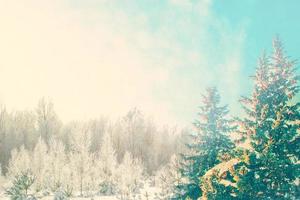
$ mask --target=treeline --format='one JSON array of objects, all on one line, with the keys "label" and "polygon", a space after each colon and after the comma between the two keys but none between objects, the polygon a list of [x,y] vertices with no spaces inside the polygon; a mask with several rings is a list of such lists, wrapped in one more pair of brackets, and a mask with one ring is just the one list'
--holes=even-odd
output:
[{"label": "treeline", "polygon": [[229,200],[286,199],[300,199],[300,184],[299,180],[300,170],[300,110],[298,77],[295,62],[286,56],[280,41],[275,39],[273,45],[273,53],[269,56],[264,54],[259,60],[255,75],[252,78],[254,82],[253,94],[248,97],[242,97],[240,101],[244,112],[243,117],[229,118],[227,106],[222,106],[220,96],[216,88],[209,88],[203,96],[198,119],[194,122],[195,131],[190,134],[191,142],[186,144],[188,151],[180,156],[172,157],[171,161],[156,175],[160,178],[159,184],[162,190],[159,196],[162,199],[206,199],[210,200],[219,199]]},{"label": "treeline", "polygon": [[[12,198],[23,196],[27,198],[29,190],[34,196],[55,195],[62,195],[63,197],[78,196],[111,195],[120,195],[124,200],[138,194],[146,179],[151,176],[160,168],[167,163],[172,155],[183,151],[183,141],[186,136],[185,131],[174,127],[163,126],[159,127],[150,118],[145,116],[137,109],[131,110],[123,117],[115,121],[104,118],[82,122],[71,122],[65,125],[60,121],[51,102],[41,99],[35,111],[29,111],[8,113],[4,108],[0,112],[0,148],[1,168],[9,185],[14,184],[7,192]],[[28,191],[19,191],[19,188],[28,188]],[[31,183],[27,187],[24,183]]]},{"label": "treeline", "polygon": [[5,176],[8,170],[8,163],[11,157],[11,151],[22,148],[29,151],[35,150],[34,149],[41,138],[48,148],[51,148],[51,141],[55,140],[61,142],[64,146],[66,153],[72,151],[72,146],[77,135],[88,133],[91,139],[89,150],[92,153],[98,152],[103,144],[102,138],[106,132],[111,138],[113,147],[116,155],[117,161],[121,162],[126,152],[130,152],[134,158],[140,159],[144,166],[147,174],[151,175],[156,170],[167,162],[172,154],[177,153],[182,148],[181,141],[184,136],[184,131],[174,127],[163,126],[159,127],[155,124],[151,118],[145,116],[137,109],[133,109],[124,116],[115,121],[110,120],[104,117],[86,122],[72,122],[65,124],[60,120],[55,111],[52,103],[45,100],[41,99],[37,107],[34,111],[21,111],[9,112],[3,107],[0,112],[0,161],[2,168],[2,172]]}]

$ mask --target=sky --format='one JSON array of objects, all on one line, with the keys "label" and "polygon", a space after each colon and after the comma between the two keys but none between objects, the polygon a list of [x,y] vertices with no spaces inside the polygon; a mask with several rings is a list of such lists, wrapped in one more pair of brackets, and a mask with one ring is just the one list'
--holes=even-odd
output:
[{"label": "sky", "polygon": [[241,95],[250,95],[252,84],[249,76],[253,74],[259,57],[264,50],[272,52],[272,40],[277,34],[283,40],[287,54],[297,60],[300,56],[300,25],[298,21],[300,14],[298,10],[300,4],[299,0],[242,0],[127,0],[25,0],[0,0],[0,104],[11,110],[35,109],[40,98],[45,97],[53,102],[57,113],[63,121],[84,120],[106,116],[114,118],[124,115],[131,109],[136,107],[143,111],[145,115],[152,116],[157,122],[184,125],[190,124],[196,118],[202,95],[206,87],[215,86],[220,90],[223,104],[228,104],[233,115],[238,115],[241,110],[238,101]]}]

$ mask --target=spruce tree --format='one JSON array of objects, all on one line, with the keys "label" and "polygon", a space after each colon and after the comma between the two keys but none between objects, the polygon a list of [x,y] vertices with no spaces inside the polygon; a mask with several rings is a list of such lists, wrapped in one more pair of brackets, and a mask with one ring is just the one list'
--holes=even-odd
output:
[{"label": "spruce tree", "polygon": [[227,106],[220,106],[220,96],[218,93],[216,88],[207,88],[207,95],[203,95],[202,105],[198,114],[200,119],[195,122],[194,124],[196,131],[195,133],[190,135],[192,140],[190,144],[187,143],[188,153],[182,156],[184,161],[180,170],[183,177],[185,177],[187,181],[179,185],[177,185],[175,191],[176,195],[176,199],[185,199],[189,198],[193,199],[197,199],[202,195],[201,186],[201,177],[210,169],[221,162],[220,156],[221,157],[231,151],[234,147],[234,145],[229,138],[227,134],[235,129],[235,127],[231,126],[231,121],[227,118],[228,112]]},{"label": "spruce tree", "polygon": [[300,120],[299,107],[300,103],[295,101],[295,97],[299,90],[297,83],[298,77],[295,72],[295,62],[289,60],[285,55],[280,41],[277,38],[274,42],[274,52],[270,59],[265,56],[261,59],[254,78],[255,86],[254,91],[251,97],[241,99],[247,116],[241,123],[243,135],[250,141],[250,150],[244,152],[241,157],[241,163],[236,167],[235,174],[239,176],[237,180],[238,194],[239,199],[296,199],[296,181],[299,176],[299,118]]}]

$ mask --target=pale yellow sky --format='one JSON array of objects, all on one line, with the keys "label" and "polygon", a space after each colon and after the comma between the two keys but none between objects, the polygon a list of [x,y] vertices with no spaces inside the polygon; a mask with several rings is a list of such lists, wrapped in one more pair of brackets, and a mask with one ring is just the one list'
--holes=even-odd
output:
[{"label": "pale yellow sky", "polygon": [[[128,39],[128,33],[121,33],[114,31],[114,27],[109,22],[112,16],[104,12],[84,14],[78,12],[74,9],[70,9],[61,1],[6,1],[0,0],[0,30],[1,34],[0,41],[0,101],[10,109],[31,109],[36,106],[39,98],[48,97],[52,100],[58,113],[64,120],[77,119],[86,119],[102,115],[117,116],[125,114],[129,109],[136,106],[142,108],[146,113],[153,114],[159,111],[161,118],[169,119],[167,108],[162,102],[156,102],[152,94],[152,87],[163,83],[167,76],[166,71],[153,69],[149,70],[144,66],[148,65],[147,58],[144,58]],[[85,24],[93,17],[98,22],[92,26]],[[141,37],[140,42],[147,46],[147,41]],[[132,31],[130,27],[126,27],[128,32]]]},{"label": "pale yellow sky", "polygon": [[[84,1],[68,0],[0,0],[0,103],[10,110],[34,109],[39,99],[43,97],[51,99],[59,116],[65,121],[74,120],[84,120],[101,116],[116,117],[121,116],[134,107],[141,109],[146,115],[151,116],[161,123],[190,124],[196,115],[202,91],[213,84],[223,88],[229,100],[239,98],[239,76],[242,59],[242,50],[245,37],[242,26],[238,29],[234,29],[224,21],[217,19],[211,9],[211,0],[192,1],[188,0],[167,0],[155,9],[146,8],[134,1],[129,1],[121,5],[119,1],[109,0],[88,0]],[[218,41],[210,30],[217,30]]]}]

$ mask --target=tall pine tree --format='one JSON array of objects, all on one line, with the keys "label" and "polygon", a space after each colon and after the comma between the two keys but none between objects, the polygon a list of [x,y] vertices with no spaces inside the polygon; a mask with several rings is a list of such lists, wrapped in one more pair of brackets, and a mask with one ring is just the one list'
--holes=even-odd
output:
[{"label": "tall pine tree", "polygon": [[227,106],[220,106],[220,96],[218,93],[216,88],[207,88],[207,95],[203,95],[202,106],[200,107],[199,118],[194,124],[196,130],[195,134],[191,134],[191,144],[187,144],[188,153],[182,157],[184,161],[180,170],[183,176],[188,180],[184,183],[176,186],[176,199],[187,199],[185,198],[198,199],[202,194],[201,187],[201,177],[210,169],[221,162],[221,157],[231,151],[234,147],[234,145],[228,137],[229,132],[233,131],[234,127],[229,124],[231,124],[227,117],[228,111]]},{"label": "tall pine tree", "polygon": [[280,41],[277,38],[274,42],[274,52],[271,58],[263,57],[254,77],[255,85],[254,91],[251,97],[241,99],[247,116],[242,123],[242,132],[250,141],[250,151],[246,151],[241,157],[241,162],[234,172],[238,176],[237,183],[239,199],[296,199],[296,186],[295,182],[299,176],[299,121],[300,117],[299,108],[300,102],[295,103],[295,97],[299,90],[297,83],[298,77],[295,72],[295,63],[289,60],[285,55]]}]

